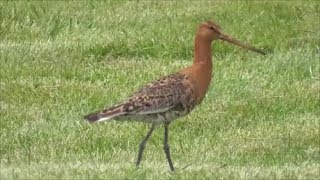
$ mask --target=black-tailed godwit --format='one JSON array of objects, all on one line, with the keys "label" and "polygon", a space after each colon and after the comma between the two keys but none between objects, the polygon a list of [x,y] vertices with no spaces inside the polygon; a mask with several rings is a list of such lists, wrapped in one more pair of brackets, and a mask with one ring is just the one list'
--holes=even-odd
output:
[{"label": "black-tailed godwit", "polygon": [[205,22],[200,24],[195,36],[194,60],[192,65],[179,71],[179,72],[163,77],[158,80],[151,83],[142,88],[126,100],[116,105],[83,117],[90,122],[96,122],[114,119],[120,121],[140,121],[150,123],[152,124],[150,130],[140,143],[138,157],[136,162],[136,166],[139,166],[142,158],[142,154],[146,143],[150,137],[157,124],[164,124],[164,145],[163,147],[171,170],[174,171],[174,167],[171,159],[168,141],[168,129],[169,125],[172,121],[189,113],[203,100],[208,89],[212,76],[212,60],[211,45],[214,40],[221,40],[232,43],[259,53],[264,54],[264,51],[255,48],[244,44],[225,34],[221,30],[220,26],[210,21]]}]

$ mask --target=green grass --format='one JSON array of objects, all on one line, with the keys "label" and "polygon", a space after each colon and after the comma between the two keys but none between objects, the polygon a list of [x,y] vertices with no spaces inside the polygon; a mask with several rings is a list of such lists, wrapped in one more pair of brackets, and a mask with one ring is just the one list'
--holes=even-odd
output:
[{"label": "green grass", "polygon": [[[0,8],[0,114],[0,179],[27,179],[59,178],[63,179],[148,178],[174,179],[211,178],[237,179],[272,178],[320,178],[320,137],[319,132],[320,110],[320,3],[316,1],[266,1],[176,1],[170,2],[126,1],[0,1]],[[145,83],[176,71],[191,64],[194,32],[198,24],[206,20],[214,20],[219,23],[225,32],[243,41],[268,50],[269,54],[264,56],[221,42],[215,42],[213,49],[215,69],[213,82],[203,103],[189,115],[171,124],[169,134],[172,157],[177,171],[171,174],[162,149],[163,128],[158,128],[147,145],[141,167],[137,170],[134,165],[139,143],[150,127],[141,123],[110,122],[90,125],[82,119],[83,115],[121,101]]]}]

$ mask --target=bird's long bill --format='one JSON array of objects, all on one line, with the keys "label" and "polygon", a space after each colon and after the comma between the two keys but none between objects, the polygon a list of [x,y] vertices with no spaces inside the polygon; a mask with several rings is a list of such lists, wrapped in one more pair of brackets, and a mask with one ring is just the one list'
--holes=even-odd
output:
[{"label": "bird's long bill", "polygon": [[250,50],[263,54],[266,54],[266,52],[262,50],[254,48],[254,47],[244,44],[237,40],[227,35],[221,35],[220,39],[224,41],[226,41],[230,43],[233,43],[234,44]]}]

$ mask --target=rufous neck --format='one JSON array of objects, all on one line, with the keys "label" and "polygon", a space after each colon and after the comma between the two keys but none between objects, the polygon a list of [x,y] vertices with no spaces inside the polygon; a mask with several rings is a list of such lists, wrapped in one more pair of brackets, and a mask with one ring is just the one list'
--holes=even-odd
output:
[{"label": "rufous neck", "polygon": [[193,63],[196,64],[205,64],[212,65],[212,59],[211,46],[211,42],[198,36],[196,36],[195,39],[194,55],[194,59]]}]

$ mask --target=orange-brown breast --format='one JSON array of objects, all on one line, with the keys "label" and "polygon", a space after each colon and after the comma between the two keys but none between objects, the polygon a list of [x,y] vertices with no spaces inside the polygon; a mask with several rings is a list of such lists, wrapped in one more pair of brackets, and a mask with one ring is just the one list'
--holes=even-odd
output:
[{"label": "orange-brown breast", "polygon": [[191,66],[181,70],[180,72],[181,74],[185,74],[192,78],[197,85],[198,88],[197,89],[196,95],[198,104],[203,100],[208,89],[211,81],[212,73],[212,61],[204,63],[195,63]]}]

